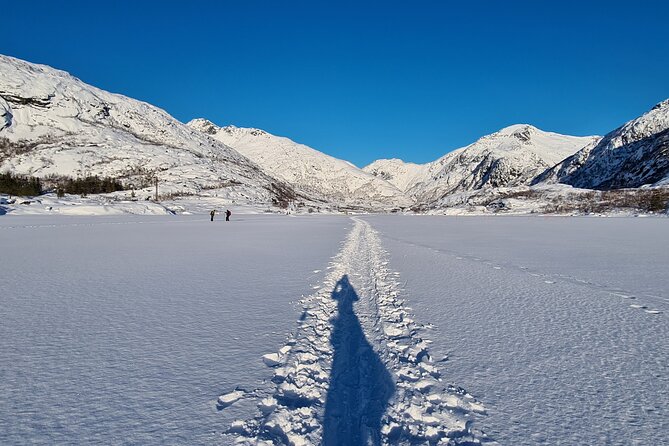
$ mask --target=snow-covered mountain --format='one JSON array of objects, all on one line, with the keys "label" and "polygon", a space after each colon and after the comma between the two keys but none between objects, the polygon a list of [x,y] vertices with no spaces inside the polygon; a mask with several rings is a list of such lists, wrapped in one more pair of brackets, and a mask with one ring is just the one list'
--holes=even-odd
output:
[{"label": "snow-covered mountain", "polygon": [[383,179],[394,185],[400,190],[405,191],[421,179],[421,175],[426,171],[428,165],[422,164],[417,164],[403,161],[399,159],[381,159],[373,162],[363,168],[364,171]]},{"label": "snow-covered mountain", "polygon": [[521,124],[507,127],[493,134],[485,136],[470,145],[452,152],[433,162],[422,165],[410,165],[399,160],[381,160],[364,167],[367,170],[405,187],[401,188],[420,204],[429,204],[451,193],[487,188],[503,187],[527,184],[539,174],[598,138],[594,137],[575,137],[542,131],[530,125]]},{"label": "snow-covered mountain", "polygon": [[157,177],[161,183],[161,191],[177,193],[199,193],[203,191],[214,191],[218,197],[227,198],[239,203],[268,203],[284,200],[293,193],[290,187],[263,172],[258,166],[226,145],[184,125],[159,108],[124,96],[107,92],[89,85],[63,71],[0,55],[0,170],[43,177],[52,175],[85,176],[90,175],[113,176],[137,187],[150,183]]},{"label": "snow-covered mountain", "polygon": [[669,184],[669,98],[654,107],[648,112],[613,131],[597,142],[588,145],[578,152],[547,171],[536,179],[534,183],[550,183],[559,182],[581,188],[600,189],[634,188],[644,185],[652,185]]},{"label": "snow-covered mountain", "polygon": [[66,175],[76,177],[92,175],[111,176],[137,188],[148,187],[157,177],[163,193],[209,195],[243,204],[287,203],[293,200],[324,203],[327,208],[352,207],[369,210],[384,210],[415,205],[429,209],[445,205],[453,196],[461,201],[467,193],[534,184],[564,183],[580,188],[610,189],[639,187],[643,185],[669,185],[669,100],[665,100],[640,117],[625,124],[604,137],[575,137],[546,132],[525,124],[510,126],[427,164],[406,163],[398,159],[378,160],[363,169],[283,137],[279,137],[257,129],[219,127],[204,119],[196,119],[185,125],[158,108],[146,103],[95,88],[62,71],[0,55],[0,170],[43,177]]},{"label": "snow-covered mountain", "polygon": [[207,134],[233,148],[256,163],[268,173],[292,185],[295,189],[313,197],[342,205],[378,209],[407,206],[413,204],[402,191],[383,179],[363,171],[350,163],[330,156],[302,144],[297,143],[287,138],[276,136],[259,129],[241,128],[232,126],[220,127],[205,119],[195,119],[187,124],[192,128]]}]

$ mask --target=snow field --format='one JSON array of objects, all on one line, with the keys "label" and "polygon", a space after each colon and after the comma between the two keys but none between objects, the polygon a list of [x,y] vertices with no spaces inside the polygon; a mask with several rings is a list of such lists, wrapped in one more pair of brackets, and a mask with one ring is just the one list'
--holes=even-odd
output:
[{"label": "snow field", "polygon": [[501,444],[527,445],[590,444],[664,444],[669,434],[669,348],[667,267],[668,263],[666,219],[532,218],[401,218],[365,216],[379,232],[392,266],[402,272],[403,294],[418,318],[434,324],[432,353],[436,356],[448,355],[448,376],[483,402],[489,415],[477,424]]},{"label": "snow field", "polygon": [[297,299],[311,292],[310,284],[322,282],[323,272],[314,273],[315,266],[323,271],[350,227],[350,220],[340,217],[297,217],[233,214],[232,221],[208,221],[210,216],[136,216],[102,217],[6,216],[0,218],[0,268],[2,279],[0,300],[0,444],[127,444],[194,445],[229,444],[220,434],[234,417],[253,415],[254,408],[237,404],[227,412],[216,411],[216,398],[224,391],[238,386],[249,388],[271,377],[271,371],[262,365],[262,354],[277,348],[294,328]]},{"label": "snow field", "polygon": [[359,217],[248,215],[233,214],[233,222],[208,222],[208,216],[7,216],[0,218],[2,289],[0,296],[0,444],[69,444],[429,444],[664,444],[669,432],[669,355],[669,288],[666,219],[363,216]]}]

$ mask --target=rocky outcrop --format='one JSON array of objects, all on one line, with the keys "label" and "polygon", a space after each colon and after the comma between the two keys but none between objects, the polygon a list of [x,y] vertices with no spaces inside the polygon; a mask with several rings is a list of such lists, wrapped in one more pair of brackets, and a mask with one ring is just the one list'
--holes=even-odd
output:
[{"label": "rocky outcrop", "polygon": [[630,121],[607,135],[596,144],[588,145],[580,151],[543,173],[534,180],[532,184],[553,183],[565,183],[579,188],[602,189],[634,188],[646,185],[665,184],[669,179],[669,100],[665,100],[640,117]]}]

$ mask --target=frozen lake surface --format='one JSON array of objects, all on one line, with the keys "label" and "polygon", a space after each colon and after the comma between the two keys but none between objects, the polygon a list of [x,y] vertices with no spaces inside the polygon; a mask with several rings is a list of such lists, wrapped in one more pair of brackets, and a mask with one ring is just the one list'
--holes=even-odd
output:
[{"label": "frozen lake surface", "polygon": [[275,349],[295,327],[297,300],[322,278],[314,270],[324,270],[352,223],[343,217],[233,216],[232,222],[209,222],[207,217],[2,217],[0,221],[2,287],[0,305],[0,444],[218,444],[226,421],[214,406],[219,393],[236,385],[255,385],[272,374],[263,364],[260,356]]},{"label": "frozen lake surface", "polygon": [[669,219],[524,217],[458,218],[381,216],[366,218],[381,233],[382,243],[390,253],[391,266],[401,272],[405,294],[418,319],[435,324],[433,351],[449,355],[447,377],[479,398],[488,408],[489,416],[481,422],[488,433],[500,443],[512,445],[531,444],[661,444],[669,441]]},{"label": "frozen lake surface", "polygon": [[[240,215],[228,223],[199,216],[38,217],[0,216],[2,290],[0,303],[0,444],[226,444],[245,439],[275,441],[299,436],[313,442],[323,434],[327,444],[356,444],[380,438],[404,445],[409,430],[426,442],[430,438],[456,439],[470,428],[462,422],[474,419],[471,442],[487,442],[490,437],[501,444],[661,444],[669,440],[669,220],[629,218],[457,217],[369,216],[365,217]],[[245,390],[228,397],[234,404],[218,412],[216,398],[237,386]],[[223,434],[235,419],[245,420],[234,436]],[[270,414],[257,415],[258,403]],[[360,414],[367,418],[355,427]]]}]

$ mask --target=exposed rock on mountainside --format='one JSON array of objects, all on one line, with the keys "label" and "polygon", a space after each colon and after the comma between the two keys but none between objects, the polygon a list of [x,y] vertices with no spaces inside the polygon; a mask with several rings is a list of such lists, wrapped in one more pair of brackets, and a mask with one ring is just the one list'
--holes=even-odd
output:
[{"label": "exposed rock on mountainside", "polygon": [[669,99],[658,104],[646,113],[608,134],[597,143],[588,145],[578,152],[560,163],[537,178],[533,183],[566,183],[578,188],[601,189],[634,188],[646,185],[669,184]]}]

